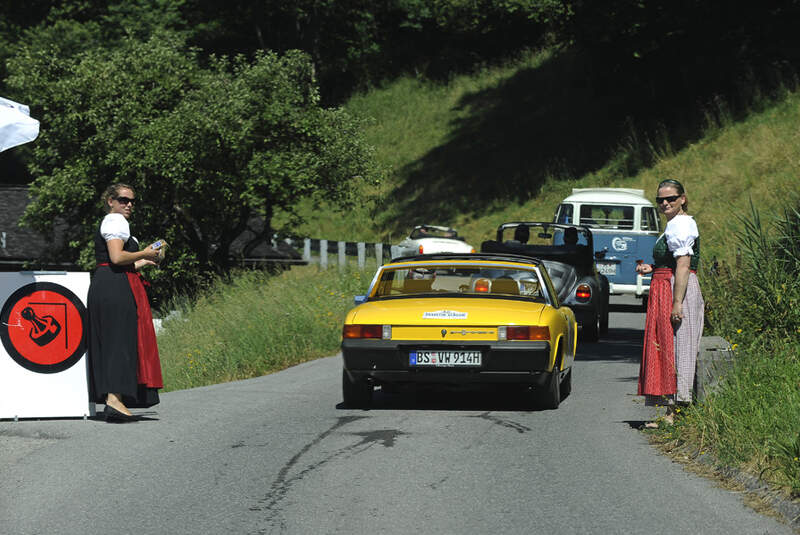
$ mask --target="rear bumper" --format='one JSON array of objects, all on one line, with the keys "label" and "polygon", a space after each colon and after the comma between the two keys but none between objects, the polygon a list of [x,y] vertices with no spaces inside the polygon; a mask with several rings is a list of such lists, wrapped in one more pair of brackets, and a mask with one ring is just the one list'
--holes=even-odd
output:
[{"label": "rear bumper", "polygon": [[609,293],[613,295],[630,295],[641,296],[649,294],[649,278],[646,284],[639,285],[637,284],[621,284],[609,283]]},{"label": "rear bumper", "polygon": [[[444,343],[432,341],[400,341],[367,339],[369,340],[343,340],[342,351],[345,370],[352,380],[367,380],[375,384],[394,383],[484,384],[506,384],[511,383],[542,386],[552,371],[550,343],[546,341],[515,341]],[[482,351],[482,363],[480,367],[423,367],[410,365],[410,354],[411,350],[463,350]]]}]

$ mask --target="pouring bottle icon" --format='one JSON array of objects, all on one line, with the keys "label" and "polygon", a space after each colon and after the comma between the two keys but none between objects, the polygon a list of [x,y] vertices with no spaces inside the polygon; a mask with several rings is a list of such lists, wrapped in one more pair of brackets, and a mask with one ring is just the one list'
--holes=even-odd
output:
[{"label": "pouring bottle icon", "polygon": [[61,330],[61,326],[52,315],[46,315],[41,317],[37,315],[31,307],[25,307],[21,312],[22,318],[28,321],[32,324],[31,328],[29,332],[29,337],[37,344],[42,347],[53,341]]}]

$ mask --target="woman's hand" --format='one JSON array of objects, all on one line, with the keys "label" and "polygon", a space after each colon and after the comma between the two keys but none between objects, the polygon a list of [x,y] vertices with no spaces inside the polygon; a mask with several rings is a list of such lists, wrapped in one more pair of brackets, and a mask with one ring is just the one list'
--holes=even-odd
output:
[{"label": "woman's hand", "polygon": [[682,303],[674,303],[672,309],[670,317],[671,322],[677,326],[683,321]]},{"label": "woman's hand", "polygon": [[151,245],[140,251],[143,257],[142,259],[150,262],[151,263],[156,263],[159,258],[159,249],[154,249]]},{"label": "woman's hand", "polygon": [[122,266],[134,264],[142,260],[147,260],[156,263],[159,256],[159,249],[153,249],[149,246],[140,251],[134,252],[129,252],[124,250],[123,240],[114,238],[107,241],[110,261],[115,265]]},{"label": "woman's hand", "polygon": [[677,326],[683,319],[682,304],[685,297],[688,282],[690,267],[690,255],[676,257],[676,266],[674,274],[673,295],[673,305],[670,318],[673,324]]},{"label": "woman's hand", "polygon": [[636,272],[640,274],[648,274],[652,272],[653,268],[651,264],[641,263],[643,264],[638,264],[635,269]]},{"label": "woman's hand", "polygon": [[157,263],[151,260],[145,259],[141,259],[143,260],[139,260],[134,263],[134,267],[137,271],[146,266],[155,265],[157,265]]}]

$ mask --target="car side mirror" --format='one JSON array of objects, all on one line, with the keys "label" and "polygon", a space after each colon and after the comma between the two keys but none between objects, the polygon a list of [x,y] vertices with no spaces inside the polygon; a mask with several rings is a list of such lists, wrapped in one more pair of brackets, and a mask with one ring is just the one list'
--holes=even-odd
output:
[{"label": "car side mirror", "polygon": [[359,305],[364,303],[368,300],[367,295],[358,295],[354,296],[354,303],[355,305]]}]

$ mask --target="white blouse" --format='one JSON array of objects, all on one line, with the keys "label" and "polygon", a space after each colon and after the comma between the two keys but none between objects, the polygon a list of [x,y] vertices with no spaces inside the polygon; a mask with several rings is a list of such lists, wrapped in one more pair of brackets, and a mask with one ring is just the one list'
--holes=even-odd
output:
[{"label": "white blouse", "polygon": [[699,232],[695,221],[692,216],[683,214],[673,217],[667,224],[664,233],[669,250],[673,252],[674,257],[685,256],[690,256],[694,253],[693,249],[695,241],[699,236]]},{"label": "white blouse", "polygon": [[110,213],[105,216],[101,223],[100,230],[102,236],[104,240],[108,241],[112,239],[121,239],[125,243],[131,237],[129,224],[127,220],[122,214],[116,213]]}]

